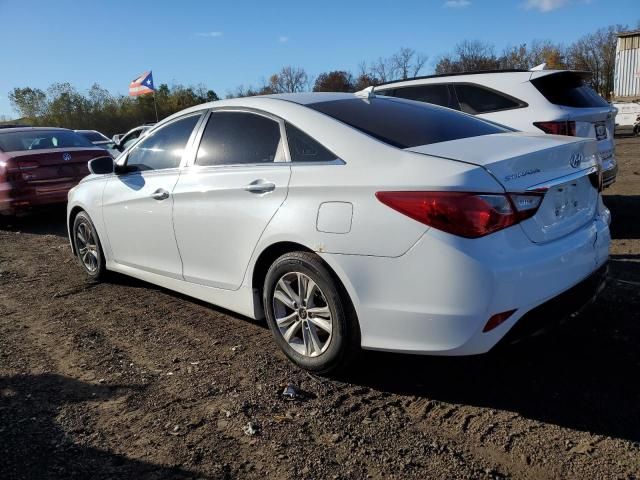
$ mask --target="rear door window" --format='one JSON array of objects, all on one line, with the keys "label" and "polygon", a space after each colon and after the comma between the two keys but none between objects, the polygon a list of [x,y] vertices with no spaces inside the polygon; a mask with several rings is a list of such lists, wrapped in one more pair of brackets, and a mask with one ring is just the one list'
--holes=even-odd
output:
[{"label": "rear door window", "polygon": [[586,77],[578,73],[572,72],[561,72],[544,76],[531,80],[531,82],[549,102],[558,105],[581,108],[605,107],[609,104],[601,97],[589,86],[585,83]]},{"label": "rear door window", "polygon": [[517,108],[525,105],[524,103],[495,91],[476,85],[459,83],[461,84],[455,84],[455,89],[459,105],[462,111],[473,115]]},{"label": "rear door window", "polygon": [[424,103],[411,102],[400,99],[378,97],[366,99],[353,98],[306,104],[307,107],[326,114],[350,126],[387,144],[403,149],[417,146],[483,135],[502,133],[509,131],[501,126],[451,110]]},{"label": "rear door window", "polygon": [[219,165],[252,164],[271,163],[283,159],[280,130],[280,126],[278,122],[264,116],[247,112],[214,111],[208,121],[197,153],[196,164],[204,166]]},{"label": "rear door window", "polygon": [[[459,109],[457,102],[448,84],[432,84],[428,85],[422,85],[398,88],[389,92],[390,96],[440,105],[448,108]],[[383,94],[388,95],[384,91]]]}]

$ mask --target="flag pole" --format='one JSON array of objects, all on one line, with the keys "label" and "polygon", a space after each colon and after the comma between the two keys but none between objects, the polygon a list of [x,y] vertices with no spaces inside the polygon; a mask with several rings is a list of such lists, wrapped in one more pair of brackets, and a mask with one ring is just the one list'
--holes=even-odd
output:
[{"label": "flag pole", "polygon": [[156,118],[156,122],[157,124],[159,120],[158,115],[156,100],[155,93],[155,89],[153,92],[153,96],[154,106]]}]

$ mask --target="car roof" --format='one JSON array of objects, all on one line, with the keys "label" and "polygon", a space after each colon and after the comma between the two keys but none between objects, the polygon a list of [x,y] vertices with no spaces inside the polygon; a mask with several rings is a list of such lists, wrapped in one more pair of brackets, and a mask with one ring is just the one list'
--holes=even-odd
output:
[{"label": "car roof", "polygon": [[149,128],[160,126],[175,118],[192,113],[213,108],[254,108],[258,110],[267,110],[265,99],[269,102],[273,101],[293,103],[303,106],[320,102],[358,98],[362,98],[354,93],[332,92],[304,92],[300,93],[290,93],[250,96],[246,97],[240,97],[209,102],[194,106],[175,113],[152,126],[146,126]]},{"label": "car roof", "polygon": [[293,93],[275,94],[263,96],[263,98],[267,98],[287,101],[303,105],[329,101],[342,100],[356,98],[361,98],[353,93],[343,92],[305,92],[301,93]]},{"label": "car roof", "polygon": [[3,133],[21,132],[36,131],[72,131],[66,128],[52,127],[15,127],[13,128],[0,129],[0,134]]},{"label": "car roof", "polygon": [[394,84],[401,82],[417,80],[452,77],[456,77],[470,75],[493,74],[518,73],[531,73],[531,70],[519,69],[504,69],[500,70],[483,70],[459,72],[440,74],[436,74],[420,76],[404,79],[400,79],[391,81],[383,82],[375,86],[374,89],[378,87]]},{"label": "car roof", "polygon": [[374,86],[374,91],[378,89],[384,89],[391,86],[401,86],[420,85],[424,79],[429,83],[434,83],[438,80],[445,80],[450,78],[454,81],[460,81],[466,77],[479,77],[483,75],[491,77],[498,76],[502,77],[507,76],[512,76],[516,78],[520,78],[524,77],[528,80],[561,73],[573,73],[581,75],[591,75],[591,72],[575,70],[556,70],[552,69],[546,70],[502,69],[504,70],[484,70],[422,76],[386,82]]}]

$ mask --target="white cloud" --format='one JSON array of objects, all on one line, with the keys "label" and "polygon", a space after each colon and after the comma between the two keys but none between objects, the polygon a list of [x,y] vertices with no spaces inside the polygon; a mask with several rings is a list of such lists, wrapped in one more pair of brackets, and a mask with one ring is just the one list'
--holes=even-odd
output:
[{"label": "white cloud", "polygon": [[564,6],[568,3],[568,0],[527,0],[525,4],[525,9],[535,9],[541,12],[548,12],[560,8]]},{"label": "white cloud", "polygon": [[207,37],[212,38],[219,37],[223,36],[223,32],[217,31],[212,31],[210,32],[200,32],[195,34],[196,36],[203,37]]},{"label": "white cloud", "polygon": [[289,37],[287,36],[280,36],[278,39],[279,42],[281,43],[285,43],[289,41]]},{"label": "white cloud", "polygon": [[464,8],[470,5],[472,3],[468,0],[446,0],[443,5],[443,7],[448,8]]}]

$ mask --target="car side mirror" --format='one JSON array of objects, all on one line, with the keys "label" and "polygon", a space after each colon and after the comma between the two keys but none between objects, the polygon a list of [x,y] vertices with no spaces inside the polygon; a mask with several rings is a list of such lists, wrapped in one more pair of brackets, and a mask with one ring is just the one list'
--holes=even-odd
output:
[{"label": "car side mirror", "polygon": [[114,164],[112,156],[104,156],[102,157],[94,158],[88,162],[88,167],[89,171],[93,174],[100,175],[109,174],[114,172]]}]

